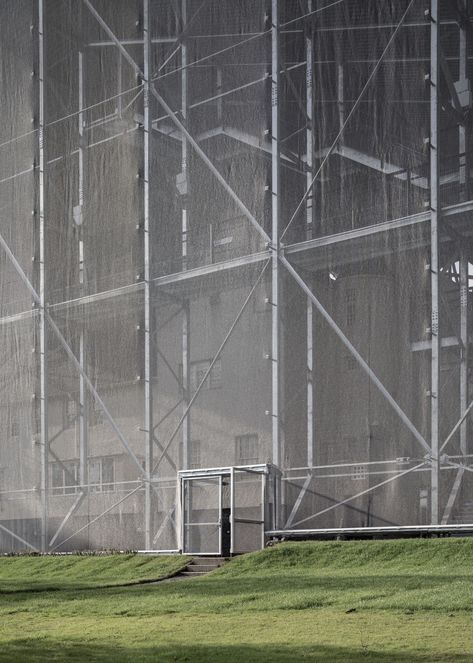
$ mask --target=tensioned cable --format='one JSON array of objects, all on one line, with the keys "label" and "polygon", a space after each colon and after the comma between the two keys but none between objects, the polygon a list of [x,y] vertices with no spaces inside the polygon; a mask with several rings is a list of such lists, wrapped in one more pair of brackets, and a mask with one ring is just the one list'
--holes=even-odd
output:
[{"label": "tensioned cable", "polygon": [[[157,77],[151,79],[152,82],[183,70],[211,58],[238,47],[252,40],[270,33],[271,29],[254,35],[249,38],[218,51],[212,53],[188,64],[177,68],[172,71]],[[122,92],[90,105],[80,111],[76,111],[45,124],[45,127],[49,127],[76,116],[81,112],[86,112],[92,109],[136,90],[142,89],[142,83]],[[304,15],[290,20],[279,27],[285,27],[297,21],[330,8],[331,7],[346,1],[344,0],[336,0],[330,4]],[[0,149],[14,142],[21,140],[37,133],[40,129],[35,129],[8,140],[0,144]]]},{"label": "tensioned cable", "polygon": [[[273,28],[269,28],[269,29],[251,36],[246,39],[225,48],[202,57],[187,64],[176,68],[171,71],[151,79],[151,82],[153,82],[174,74],[212,58],[237,48],[263,36],[270,34]],[[346,1],[347,0],[336,0],[331,3],[302,16],[298,17],[280,25],[280,29],[300,20],[316,14]]]},{"label": "tensioned cable", "polygon": [[176,54],[180,49],[182,39],[185,37],[195,19],[201,11],[203,7],[207,4],[208,0],[203,0],[201,4],[187,23],[184,29],[177,36],[175,40],[177,44],[168,55],[158,69],[158,73],[165,67]]},{"label": "tensioned cable", "polygon": [[[74,112],[45,124],[45,127],[49,127],[74,117],[82,113],[86,112],[120,97],[137,90],[141,93],[143,88],[142,84],[139,84],[122,92],[90,105],[80,110]],[[37,128],[1,143],[0,144],[0,148],[27,137],[33,135],[40,130]],[[137,95],[134,100],[135,101],[139,95]]]},{"label": "tensioned cable", "polygon": [[357,99],[352,107],[329,149],[316,172],[310,184],[296,208],[281,236],[280,240],[282,240],[311,192],[316,181],[323,168],[331,155],[351,118],[359,106],[364,95],[374,77],[378,71],[386,55],[411,8],[416,0],[410,0],[408,5],[400,20],[388,41],[381,55],[367,80],[364,85]]},{"label": "tensioned cable", "polygon": [[139,486],[130,492],[129,492],[122,498],[118,501],[113,504],[100,514],[65,539],[51,548],[50,552],[52,552],[77,535],[89,527],[100,519],[105,515],[118,506],[138,491],[143,489],[141,484]]}]

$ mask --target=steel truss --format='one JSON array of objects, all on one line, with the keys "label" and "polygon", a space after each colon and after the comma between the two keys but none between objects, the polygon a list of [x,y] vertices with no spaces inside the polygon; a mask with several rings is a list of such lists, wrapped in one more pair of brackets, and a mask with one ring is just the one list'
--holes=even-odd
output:
[{"label": "steel truss", "polygon": [[[171,510],[156,532],[153,528],[153,504],[157,494],[155,473],[180,432],[183,452],[182,470],[188,469],[192,406],[264,275],[271,274],[271,383],[272,463],[284,466],[284,429],[282,415],[281,311],[285,296],[283,275],[291,277],[307,298],[307,337],[307,465],[303,468],[284,468],[284,481],[303,481],[297,497],[281,527],[268,533],[272,534],[293,529],[412,472],[431,471],[431,527],[447,526],[465,475],[472,471],[467,420],[473,408],[468,389],[469,323],[468,254],[463,246],[459,269],[460,333],[451,343],[458,346],[460,357],[460,419],[442,442],[439,430],[441,349],[447,344],[440,334],[440,311],[441,245],[473,236],[464,223],[473,210],[473,201],[468,187],[467,124],[458,123],[460,166],[456,178],[463,187],[462,202],[440,208],[439,144],[440,78],[443,74],[452,95],[452,109],[460,114],[462,109],[449,68],[453,61],[458,61],[460,79],[466,78],[468,29],[463,20],[440,22],[439,10],[442,0],[430,0],[430,95],[429,178],[414,174],[413,185],[429,192],[429,207],[423,212],[331,235],[315,236],[314,186],[332,154],[404,181],[413,175],[342,145],[344,130],[360,105],[366,101],[364,96],[382,63],[395,61],[388,53],[399,30],[419,24],[408,21],[412,0],[398,23],[362,29],[389,29],[391,36],[349,112],[345,114],[343,62],[338,63],[338,101],[340,114],[339,133],[321,155],[314,149],[313,120],[317,105],[314,81],[314,33],[300,18],[282,26],[280,19],[280,0],[271,0],[271,27],[234,42],[240,35],[224,34],[230,45],[192,63],[188,58],[188,43],[192,38],[186,0],[180,0],[181,33],[172,38],[152,38],[150,26],[150,0],[142,0],[143,39],[120,40],[90,0],[81,2],[109,39],[84,45],[77,58],[79,158],[78,200],[81,215],[86,209],[86,152],[100,144],[86,141],[84,93],[84,61],[87,49],[115,48],[140,81],[130,105],[142,94],[144,114],[134,129],[143,133],[143,278],[127,286],[48,305],[47,260],[45,253],[46,194],[45,173],[57,160],[47,161],[45,103],[44,0],[38,0],[38,75],[37,164],[30,170],[16,173],[13,178],[34,171],[38,193],[37,220],[40,270],[37,286],[28,278],[5,239],[0,234],[0,244],[35,303],[35,308],[1,318],[0,325],[13,325],[25,319],[38,318],[40,335],[41,550],[57,549],[138,491],[145,494],[144,530],[146,550],[153,548],[168,520],[174,520]],[[430,437],[422,434],[323,305],[311,284],[304,278],[304,269],[322,247],[342,247],[411,228],[421,229],[405,248],[430,247],[431,317],[431,338],[416,349],[431,354]],[[319,435],[314,426],[314,343],[314,318],[321,315],[418,444],[420,459],[408,459],[408,468],[386,470],[390,475],[369,488],[297,521],[297,514],[314,480],[343,475],[337,465],[322,467],[313,464]],[[191,149],[211,173],[264,242],[264,248],[249,255],[196,267],[187,266],[189,215],[183,195],[181,248],[182,270],[154,278],[151,267],[152,215],[150,191],[159,175],[151,171],[152,132],[180,143],[183,176],[189,186],[188,160]],[[99,302],[127,296],[133,293],[144,293],[144,467],[87,374],[86,329],[80,331],[79,356],[75,354],[53,318],[64,309],[80,309]],[[48,542],[48,456],[55,458],[48,429],[47,337],[51,332],[59,341],[78,374],[80,385],[80,493]],[[194,394],[190,395],[190,311],[188,299],[180,294],[188,284],[198,283],[213,274],[244,270],[255,264],[262,268]],[[61,533],[88,493],[87,390],[97,402],[138,471],[139,485],[80,529],[58,542]],[[165,417],[181,406],[183,412],[171,436],[164,442],[158,442],[153,414],[152,356],[158,351],[159,333],[153,319],[153,307],[161,293],[178,293],[184,311],[182,333],[182,399]],[[205,141],[220,134],[255,150],[271,160],[271,224],[256,218],[205,153]],[[189,77],[221,53],[266,35],[271,37],[270,73],[263,78],[193,103],[188,99]],[[211,135],[193,135],[190,119],[192,109],[221,100],[250,86],[264,84],[269,78],[271,87],[271,133],[268,141],[221,126]],[[306,70],[305,100],[296,94],[299,110],[305,118],[305,154],[288,153],[281,127],[280,98],[283,77],[291,85],[291,72],[303,66]],[[159,81],[169,74],[152,71],[151,50],[154,43],[169,43],[173,48],[168,59],[180,55],[180,64],[173,72],[180,75],[180,108],[174,111],[159,90]],[[289,220],[281,218],[281,174],[285,167],[297,172],[305,182],[305,192]],[[280,37],[292,31],[305,32],[305,62],[290,63],[282,61]],[[457,26],[460,32],[460,51],[457,58],[444,57],[440,45],[439,29],[446,24]],[[442,471],[457,472],[443,514],[439,504],[439,480]],[[302,209],[305,216],[305,239],[287,243],[285,237]],[[444,451],[459,432],[462,457],[449,457]],[[361,460],[347,465],[366,465],[367,475],[380,476],[385,471]],[[137,63],[126,46],[143,46],[143,66]],[[324,9],[307,0],[307,18]],[[36,551],[35,547],[1,524],[3,531]],[[379,256],[393,249],[380,241]],[[164,114],[153,119],[153,107],[162,109]],[[117,95],[120,100],[130,89]],[[297,469],[300,477],[290,476]],[[103,124],[115,118],[103,118]],[[82,264],[88,259],[81,253]]]}]

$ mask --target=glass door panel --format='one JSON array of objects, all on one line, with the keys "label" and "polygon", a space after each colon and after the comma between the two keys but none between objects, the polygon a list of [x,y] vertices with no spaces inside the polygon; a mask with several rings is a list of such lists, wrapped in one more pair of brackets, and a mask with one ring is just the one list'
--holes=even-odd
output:
[{"label": "glass door panel", "polygon": [[264,501],[265,475],[260,473],[235,468],[233,476],[234,485],[233,492],[233,553],[242,553],[257,550],[264,546]]},{"label": "glass door panel", "polygon": [[221,555],[221,477],[211,477],[187,478],[183,479],[183,552],[187,554],[208,554]]}]

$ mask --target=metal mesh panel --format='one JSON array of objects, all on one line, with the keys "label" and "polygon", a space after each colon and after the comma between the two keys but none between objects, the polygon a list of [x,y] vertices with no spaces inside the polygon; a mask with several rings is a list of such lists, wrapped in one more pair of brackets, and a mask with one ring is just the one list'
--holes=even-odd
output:
[{"label": "metal mesh panel", "polygon": [[[1,4],[0,259],[0,542],[1,550],[99,548],[177,550],[182,544],[180,471],[241,466],[272,463],[283,475],[266,490],[266,530],[375,527],[471,525],[470,362],[472,264],[471,245],[471,48],[464,3],[431,2],[430,15],[421,1],[342,0],[338,2],[227,0],[6,0]],[[235,522],[234,540],[243,549],[259,546],[256,524]],[[235,512],[250,508],[237,486]]]}]

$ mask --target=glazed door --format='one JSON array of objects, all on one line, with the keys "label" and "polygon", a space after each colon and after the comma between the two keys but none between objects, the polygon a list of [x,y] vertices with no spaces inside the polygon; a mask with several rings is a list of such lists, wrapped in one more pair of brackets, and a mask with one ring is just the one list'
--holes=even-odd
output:
[{"label": "glazed door", "polygon": [[182,531],[183,553],[199,555],[221,555],[222,545],[222,476],[210,476],[208,477],[187,477],[182,479],[181,491],[182,497]]}]

